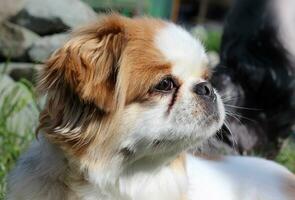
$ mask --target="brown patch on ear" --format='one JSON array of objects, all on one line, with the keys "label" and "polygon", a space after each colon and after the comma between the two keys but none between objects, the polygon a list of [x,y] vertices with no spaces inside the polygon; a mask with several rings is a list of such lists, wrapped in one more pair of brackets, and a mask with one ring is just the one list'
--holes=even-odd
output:
[{"label": "brown patch on ear", "polygon": [[98,128],[101,124],[99,123],[105,114],[104,112],[99,109],[93,103],[84,104],[80,99],[65,83],[58,92],[48,93],[47,101],[44,110],[40,114],[39,120],[40,124],[37,130],[37,135],[40,129],[44,135],[52,142],[59,145],[63,149],[68,153],[78,156],[83,154],[85,150],[95,138],[95,129],[90,130],[89,125],[94,122],[98,122],[97,123]]},{"label": "brown patch on ear", "polygon": [[285,187],[284,185],[285,191],[283,192],[286,192],[286,196],[287,196],[289,200],[295,200],[295,175],[291,174],[290,174],[286,177],[285,178],[285,185],[284,183]]},{"label": "brown patch on ear", "polygon": [[[37,129],[43,131],[46,136],[54,143],[60,144],[61,147],[76,155],[82,155],[98,134],[103,130],[102,126],[108,126],[102,120],[103,116],[108,115],[117,109],[119,103],[120,105],[125,104],[119,101],[116,95],[117,81],[117,73],[122,51],[124,50],[126,43],[124,23],[129,19],[116,15],[110,15],[101,19],[96,23],[76,31],[71,39],[60,49],[53,54],[40,74],[38,88],[40,92],[47,94],[47,102],[45,107],[40,116],[40,125]],[[105,131],[102,141],[106,140],[107,134]]]},{"label": "brown patch on ear", "polygon": [[94,103],[98,107],[106,112],[110,112],[117,108],[117,102],[115,92],[117,73],[121,55],[126,44],[126,40],[124,30],[124,22],[129,19],[116,15],[111,15],[101,19],[96,23],[81,29],[73,34],[73,38],[69,41],[49,59],[45,68],[41,74],[39,84],[39,89],[44,92],[55,91],[66,84],[80,97],[82,101]]}]

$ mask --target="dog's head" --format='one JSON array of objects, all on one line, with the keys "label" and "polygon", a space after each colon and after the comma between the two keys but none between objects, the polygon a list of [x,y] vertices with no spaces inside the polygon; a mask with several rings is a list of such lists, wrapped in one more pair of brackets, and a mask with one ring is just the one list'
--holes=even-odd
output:
[{"label": "dog's head", "polygon": [[131,19],[115,15],[109,15],[101,19],[96,23],[81,29],[74,33],[72,38],[50,58],[40,77],[39,88],[47,94],[47,103],[40,117],[40,128],[51,142],[56,143],[68,153],[82,159],[87,163],[97,164],[104,158],[114,157],[128,161],[133,161],[152,156],[168,157],[177,154],[214,134],[223,125],[224,115],[224,109],[219,96],[207,81],[210,71],[207,66],[207,58],[203,47],[200,42],[190,36],[185,30],[174,24],[159,20],[145,18]]}]

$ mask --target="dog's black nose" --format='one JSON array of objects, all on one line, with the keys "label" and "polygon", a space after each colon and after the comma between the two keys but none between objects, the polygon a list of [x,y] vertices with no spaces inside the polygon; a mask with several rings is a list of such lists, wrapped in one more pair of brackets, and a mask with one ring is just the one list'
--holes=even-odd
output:
[{"label": "dog's black nose", "polygon": [[202,82],[197,84],[193,87],[193,90],[196,94],[201,96],[212,97],[214,92],[213,93],[213,89],[210,83],[206,82]]}]

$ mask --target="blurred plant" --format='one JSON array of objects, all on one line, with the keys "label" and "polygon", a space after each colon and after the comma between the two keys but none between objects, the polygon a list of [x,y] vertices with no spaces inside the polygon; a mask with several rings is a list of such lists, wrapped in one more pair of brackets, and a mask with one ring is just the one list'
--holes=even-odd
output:
[{"label": "blurred plant", "polygon": [[32,85],[29,81],[23,80],[18,81],[20,82],[15,82],[9,77],[0,73],[0,147],[1,145],[0,154],[1,154],[0,161],[0,199],[3,199],[6,187],[6,177],[7,173],[11,168],[21,151],[23,151],[28,144],[34,136],[34,131],[38,120],[39,110],[36,99],[35,92]]},{"label": "blurred plant", "polygon": [[207,51],[210,51],[219,52],[220,48],[222,33],[217,31],[210,30],[206,30],[203,26],[197,26],[191,29],[191,34],[195,37],[202,41],[202,42],[206,48]]},{"label": "blurred plant", "polygon": [[283,145],[277,157],[276,156],[276,161],[284,165],[288,168],[295,173],[295,133],[293,133],[288,139],[284,141]]},{"label": "blurred plant", "polygon": [[220,48],[221,40],[221,33],[216,31],[209,31],[208,34],[207,40],[205,41],[205,45],[207,49],[207,50],[212,51],[219,52]]}]

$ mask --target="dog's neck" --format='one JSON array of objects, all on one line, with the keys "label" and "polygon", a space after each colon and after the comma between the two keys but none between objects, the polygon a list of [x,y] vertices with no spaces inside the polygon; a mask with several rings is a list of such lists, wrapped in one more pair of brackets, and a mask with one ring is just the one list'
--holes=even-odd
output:
[{"label": "dog's neck", "polygon": [[[127,165],[116,160],[105,168],[94,168],[88,169],[82,172],[78,171],[79,167],[72,168],[70,178],[67,183],[74,194],[76,190],[80,194],[84,194],[83,199],[87,199],[95,196],[104,197],[101,199],[124,199],[128,200],[139,199],[143,200],[150,199],[158,200],[163,199],[178,200],[182,199],[186,191],[187,182],[185,166],[185,154],[182,154],[171,160],[161,164],[162,158],[151,160],[150,158],[145,158],[131,164]],[[83,178],[77,178],[80,174]],[[84,193],[80,191],[89,191]]]},{"label": "dog's neck", "polygon": [[44,167],[43,163],[48,163],[48,158],[55,159],[50,161],[53,165],[48,169],[42,171],[47,171],[48,175],[55,174],[57,176],[51,178],[64,185],[68,190],[65,195],[70,199],[98,199],[115,200],[120,199],[124,200],[151,199],[158,200],[162,199],[177,200],[182,200],[187,188],[187,179],[185,167],[185,161],[186,157],[184,153],[172,156],[168,156],[164,154],[159,156],[145,157],[139,159],[135,162],[125,162],[124,159],[115,159],[104,167],[100,167],[82,168],[78,161],[66,155],[55,145],[52,144],[42,136],[36,144],[36,148],[40,151],[39,159],[40,167]]}]

